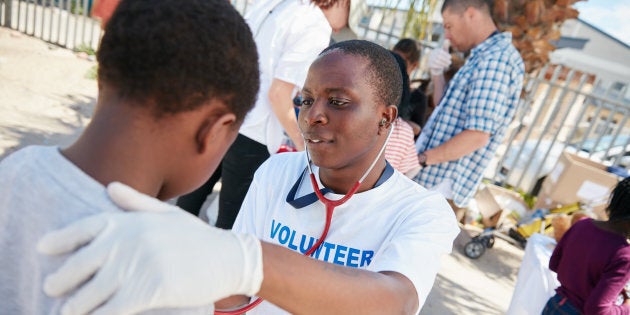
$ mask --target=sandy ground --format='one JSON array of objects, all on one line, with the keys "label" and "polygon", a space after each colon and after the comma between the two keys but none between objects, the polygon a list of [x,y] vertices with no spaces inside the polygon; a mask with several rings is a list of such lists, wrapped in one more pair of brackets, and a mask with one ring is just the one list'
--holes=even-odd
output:
[{"label": "sandy ground", "polygon": [[[27,145],[37,144],[66,146],[73,141],[89,121],[97,95],[96,82],[85,76],[96,63],[78,57],[70,51],[53,46],[29,36],[0,27],[0,159],[18,149]],[[523,254],[522,250],[498,238],[495,245],[477,260],[471,260],[462,254],[462,247],[469,239],[468,233],[462,233],[455,241],[453,253],[442,258],[442,266],[434,286],[420,314],[505,314],[510,302],[518,271]],[[418,268],[422,268],[422,262],[418,262]]]},{"label": "sandy ground", "polygon": [[96,81],[87,79],[86,75],[95,62],[77,58],[72,52],[5,28],[0,28],[0,158],[26,145],[36,144],[67,145],[74,139],[89,120],[93,109],[97,93]]}]

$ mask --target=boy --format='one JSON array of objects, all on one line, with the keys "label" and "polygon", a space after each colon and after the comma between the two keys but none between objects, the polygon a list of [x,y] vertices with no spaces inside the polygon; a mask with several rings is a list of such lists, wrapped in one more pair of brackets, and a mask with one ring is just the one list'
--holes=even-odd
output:
[{"label": "boy", "polygon": [[[192,190],[208,178],[235,137],[244,116],[254,102],[259,83],[256,47],[251,34],[245,22],[229,3],[223,0],[123,0],[110,20],[98,51],[99,71],[98,75],[99,95],[93,119],[79,139],[65,150],[55,147],[29,147],[14,153],[0,163],[0,294],[2,314],[58,314],[64,300],[48,298],[42,290],[43,277],[60,266],[61,260],[38,255],[35,250],[36,241],[45,233],[95,213],[120,211],[106,196],[105,186],[113,181],[121,181],[146,194],[165,200]],[[209,307],[204,307],[194,311],[206,313]]]},{"label": "boy", "polygon": [[[248,297],[238,295],[253,292],[267,301],[247,314],[416,314],[422,306],[431,288],[439,267],[440,255],[449,252],[459,229],[446,200],[436,192],[429,192],[392,168],[382,154],[392,123],[395,119],[402,86],[401,72],[389,51],[375,44],[364,41],[345,41],[325,49],[311,66],[302,92],[303,100],[298,121],[310,158],[304,152],[279,154],[269,159],[257,171],[231,233],[206,226],[174,207],[116,185],[110,185],[110,195],[120,206],[129,210],[162,209],[158,213],[138,212],[97,215],[48,235],[39,244],[40,251],[53,255],[69,251],[88,241],[64,266],[48,278],[49,294],[60,295],[70,292],[84,281],[89,281],[73,293],[75,303],[85,312],[95,308],[104,313],[120,313],[163,306],[166,300],[178,306],[192,306],[203,301],[210,302],[233,295],[231,299],[216,304],[217,308],[232,307],[248,302]],[[322,237],[328,210],[318,199],[329,198],[338,202],[345,194],[347,202],[334,208],[327,237]],[[323,197],[317,198],[313,182],[322,190]],[[168,234],[168,239],[140,236]],[[313,174],[310,181],[307,163],[312,163]],[[325,240],[321,247],[314,246],[316,239]],[[262,240],[252,245],[251,234]],[[199,258],[192,260],[172,258],[179,256]],[[308,247],[318,249],[307,257]],[[137,235],[137,242],[128,242]]]}]

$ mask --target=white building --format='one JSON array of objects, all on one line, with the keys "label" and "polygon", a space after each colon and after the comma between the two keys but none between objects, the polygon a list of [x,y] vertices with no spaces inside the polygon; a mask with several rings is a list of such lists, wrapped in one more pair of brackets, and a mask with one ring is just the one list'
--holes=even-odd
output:
[{"label": "white building", "polygon": [[561,64],[582,71],[594,74],[601,82],[594,92],[601,94],[606,94],[612,99],[622,98],[622,101],[630,105],[630,90],[628,86],[630,82],[630,46],[585,21],[578,19],[565,21],[561,29],[562,37],[555,43],[558,49],[551,54],[551,63]]}]

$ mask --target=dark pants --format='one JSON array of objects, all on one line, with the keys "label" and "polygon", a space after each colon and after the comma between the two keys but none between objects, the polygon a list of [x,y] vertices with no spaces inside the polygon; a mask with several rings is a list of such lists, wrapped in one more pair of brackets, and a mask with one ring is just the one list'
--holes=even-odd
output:
[{"label": "dark pants", "polygon": [[542,312],[542,315],[579,315],[583,313],[570,303],[568,299],[565,298],[558,294],[556,294],[548,300]]},{"label": "dark pants", "polygon": [[200,187],[194,191],[188,194],[181,196],[177,199],[176,205],[179,207],[198,217],[202,206],[206,200],[207,196],[211,194],[215,185],[221,177],[222,170],[222,166],[220,164],[207,182]]},{"label": "dark pants", "polygon": [[247,192],[252,181],[255,172],[262,163],[269,158],[270,155],[266,146],[240,134],[227,152],[222,163],[222,187],[220,193],[218,216],[216,223],[216,227],[227,229],[231,229]]}]

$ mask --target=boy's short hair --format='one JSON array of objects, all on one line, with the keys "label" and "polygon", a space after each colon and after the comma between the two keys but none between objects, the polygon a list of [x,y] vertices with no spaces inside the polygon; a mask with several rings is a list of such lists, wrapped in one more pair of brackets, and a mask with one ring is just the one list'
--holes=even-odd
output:
[{"label": "boy's short hair", "polygon": [[226,0],[122,0],[106,27],[97,55],[99,64],[98,77],[99,81],[113,87],[121,98],[139,104],[152,104],[156,116],[193,110],[213,98],[223,100],[240,122],[254,104],[259,86],[258,58],[255,44],[249,28],[239,13]]},{"label": "boy's short hair", "polygon": [[387,105],[398,105],[400,101],[402,92],[402,75],[395,58],[390,51],[374,43],[363,40],[349,40],[336,43],[328,47],[321,52],[320,56],[324,55],[333,50],[340,50],[345,54],[359,56],[366,58],[369,64],[365,72],[369,85],[371,85],[376,96]]}]

